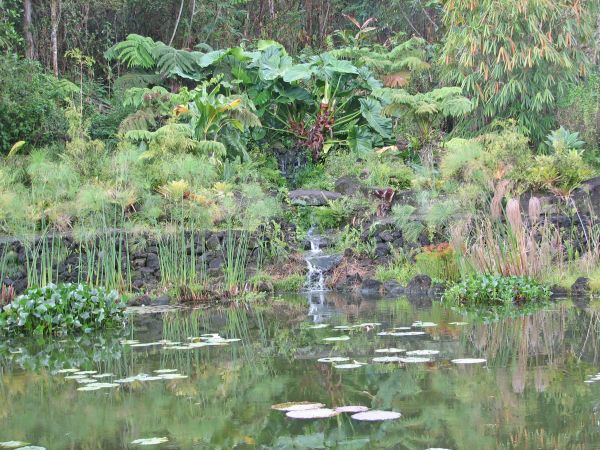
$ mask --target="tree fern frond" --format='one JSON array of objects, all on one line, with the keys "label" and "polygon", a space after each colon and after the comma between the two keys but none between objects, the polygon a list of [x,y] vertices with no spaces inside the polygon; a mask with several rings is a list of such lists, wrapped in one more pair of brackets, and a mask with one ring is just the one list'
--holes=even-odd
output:
[{"label": "tree fern frond", "polygon": [[203,78],[201,70],[195,62],[204,55],[199,52],[191,52],[183,50],[179,50],[160,42],[153,48],[152,55],[156,61],[156,66],[159,72],[168,77],[177,76],[188,79],[199,80]]},{"label": "tree fern frond", "polygon": [[137,130],[148,130],[156,125],[156,120],[154,112],[150,109],[141,109],[131,114],[124,119],[121,123],[119,129],[120,133],[126,133],[130,131]]},{"label": "tree fern frond", "polygon": [[130,67],[140,67],[146,69],[154,67],[156,63],[152,53],[157,44],[150,37],[146,37],[135,34],[129,34],[125,40],[116,44],[105,52],[105,58],[108,60],[116,59]]}]

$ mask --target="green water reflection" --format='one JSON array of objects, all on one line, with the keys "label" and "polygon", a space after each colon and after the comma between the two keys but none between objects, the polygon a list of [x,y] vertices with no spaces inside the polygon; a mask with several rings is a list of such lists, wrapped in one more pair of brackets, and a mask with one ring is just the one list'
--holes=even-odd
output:
[{"label": "green water reflection", "polygon": [[[140,448],[130,444],[134,439],[167,436],[169,442],[148,448],[171,449],[230,449],[234,448],[319,449],[426,449],[432,447],[455,449],[600,449],[600,383],[584,383],[588,376],[599,372],[599,312],[566,302],[526,316],[486,324],[426,301],[417,304],[406,299],[373,301],[330,296],[313,300],[311,308],[274,313],[267,308],[186,312],[138,316],[133,325],[118,335],[88,337],[42,343],[32,340],[0,343],[0,441],[21,440],[52,449],[109,449]],[[343,414],[328,420],[294,421],[271,409],[271,404],[306,400],[321,402],[329,406],[358,405],[402,412],[401,420],[382,423],[359,423]],[[87,392],[76,391],[80,385],[55,371],[72,367],[114,374],[116,379],[160,369],[176,369],[188,379],[125,384],[118,388]],[[372,364],[346,372],[316,361],[320,356],[348,356],[359,361],[370,361],[382,347],[440,350],[433,363],[405,366]],[[163,339],[182,341],[207,332],[243,339],[237,344],[188,350],[169,350],[160,345],[137,348],[121,344],[123,338],[151,342]],[[377,336],[379,330],[411,325],[416,320],[438,323],[423,336]],[[383,326],[370,330],[338,331],[332,326],[365,322],[381,322]],[[456,366],[449,360],[464,357],[487,358],[487,365]],[[324,343],[322,338],[351,333],[348,341]],[[326,329],[309,329],[315,320],[332,324]],[[464,320],[470,325],[449,325]]]}]

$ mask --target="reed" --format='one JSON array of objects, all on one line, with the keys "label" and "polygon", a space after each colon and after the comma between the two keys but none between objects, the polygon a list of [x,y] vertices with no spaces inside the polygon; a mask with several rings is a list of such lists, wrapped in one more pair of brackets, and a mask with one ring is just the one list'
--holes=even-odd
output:
[{"label": "reed", "polygon": [[224,260],[223,273],[223,278],[224,288],[230,293],[235,295],[245,288],[247,271],[250,259],[249,246],[249,234],[246,230],[235,231],[228,225],[225,239],[223,253]]},{"label": "reed", "polygon": [[[188,232],[182,226],[177,228],[172,232],[162,234],[158,239],[158,252],[161,276],[161,282],[165,285],[185,286],[193,284],[198,284],[205,285],[207,276],[206,273],[206,262],[204,258],[200,258],[200,262],[198,265],[196,255],[199,244],[200,253],[204,253],[206,247],[204,234],[195,235],[192,231]],[[200,241],[198,246],[196,242],[196,236]]]}]

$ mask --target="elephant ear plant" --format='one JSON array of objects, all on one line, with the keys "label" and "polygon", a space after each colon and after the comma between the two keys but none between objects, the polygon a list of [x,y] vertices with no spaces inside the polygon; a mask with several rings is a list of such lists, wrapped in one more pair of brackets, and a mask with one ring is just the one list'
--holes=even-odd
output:
[{"label": "elephant ear plant", "polygon": [[48,335],[64,335],[70,333],[88,333],[97,329],[123,326],[125,322],[125,305],[115,290],[109,291],[102,288],[93,288],[85,284],[49,284],[42,288],[31,288],[0,310],[0,331],[10,335],[23,335],[27,334]]}]

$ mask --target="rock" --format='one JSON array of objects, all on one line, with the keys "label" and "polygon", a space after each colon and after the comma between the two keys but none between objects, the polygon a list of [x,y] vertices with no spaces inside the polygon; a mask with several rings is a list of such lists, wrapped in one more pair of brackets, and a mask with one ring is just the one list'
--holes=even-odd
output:
[{"label": "rock", "polygon": [[375,250],[375,254],[376,258],[382,258],[389,255],[390,253],[390,247],[388,243],[379,243],[378,245],[377,243]]},{"label": "rock", "polygon": [[404,293],[404,287],[400,285],[401,284],[396,281],[392,280],[393,281],[388,281],[383,284],[383,292],[392,295],[400,295]]},{"label": "rock", "polygon": [[335,191],[340,194],[348,196],[352,196],[361,191],[362,185],[360,181],[357,177],[353,176],[345,176],[338,179],[335,183]]},{"label": "rock", "polygon": [[446,285],[443,283],[434,283],[431,287],[430,291],[429,292],[430,295],[438,296],[444,293],[446,289]]},{"label": "rock", "polygon": [[588,295],[591,289],[589,283],[589,279],[585,277],[580,277],[575,281],[571,287],[571,291],[572,295],[579,296]]},{"label": "rock", "polygon": [[313,267],[319,270],[324,273],[329,272],[339,265],[341,261],[342,257],[341,255],[323,255],[321,254],[317,256],[308,257],[307,260]]},{"label": "rock", "polygon": [[170,299],[168,295],[164,294],[156,298],[156,299],[153,304],[156,305],[162,306],[163,305],[169,305],[170,303]]},{"label": "rock", "polygon": [[149,268],[156,269],[160,268],[160,261],[158,255],[155,253],[148,253],[146,257],[146,267]]},{"label": "rock", "polygon": [[208,270],[211,271],[218,271],[222,268],[224,264],[224,259],[220,256],[216,256],[208,261]]},{"label": "rock", "polygon": [[558,285],[554,285],[549,289],[551,290],[552,298],[556,298],[557,299],[561,298],[565,298],[569,296],[569,291],[568,289]]},{"label": "rock", "polygon": [[354,256],[354,250],[351,248],[349,247],[344,250],[343,255],[344,257],[349,258],[353,256]]},{"label": "rock", "polygon": [[360,287],[360,290],[361,294],[366,295],[378,294],[380,291],[382,287],[382,283],[380,281],[372,279],[365,279],[362,283]]},{"label": "rock", "polygon": [[379,235],[379,236],[383,242],[390,242],[394,240],[394,234],[389,230],[383,230]]},{"label": "rock", "polygon": [[406,292],[407,291],[414,294],[416,293],[421,294],[426,294],[432,286],[432,281],[430,277],[426,275],[418,275],[411,279],[406,288]]},{"label": "rock", "polygon": [[220,241],[217,235],[213,234],[206,241],[206,248],[211,251],[215,251],[219,249],[221,245]]},{"label": "rock", "polygon": [[330,201],[338,199],[342,197],[342,195],[336,192],[325,191],[321,190],[305,190],[301,189],[289,192],[288,196],[292,204],[307,206],[325,206]]},{"label": "rock", "polygon": [[273,290],[273,286],[270,282],[266,281],[262,281],[256,286],[256,290],[259,292],[272,292]]},{"label": "rock", "polygon": [[147,306],[152,304],[152,300],[149,296],[144,294],[135,298],[134,298],[128,302],[128,306]]}]

